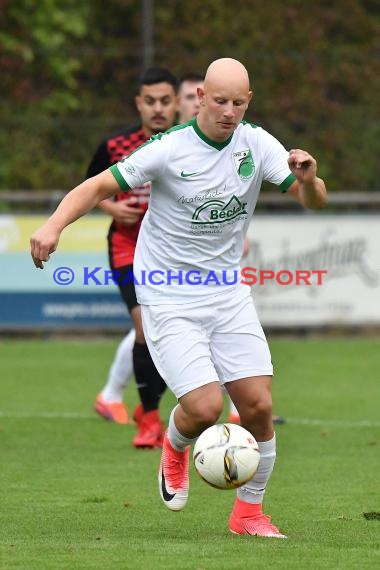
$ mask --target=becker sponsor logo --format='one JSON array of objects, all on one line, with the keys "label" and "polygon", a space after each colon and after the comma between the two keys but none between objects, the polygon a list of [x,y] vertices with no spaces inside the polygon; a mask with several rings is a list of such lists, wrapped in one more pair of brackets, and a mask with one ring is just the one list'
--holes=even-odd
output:
[{"label": "becker sponsor logo", "polygon": [[246,211],[247,202],[242,202],[234,194],[228,202],[221,200],[209,200],[204,203],[195,210],[192,217],[192,224],[221,224],[233,220],[237,218],[241,219],[241,216],[247,216],[248,214],[247,209]]}]

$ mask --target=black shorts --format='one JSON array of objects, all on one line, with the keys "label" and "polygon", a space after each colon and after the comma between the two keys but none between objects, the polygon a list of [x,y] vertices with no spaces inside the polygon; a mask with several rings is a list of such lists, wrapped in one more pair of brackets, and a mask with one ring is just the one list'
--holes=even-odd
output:
[{"label": "black shorts", "polygon": [[116,269],[111,266],[111,268],[114,273],[114,281],[117,282],[121,295],[124,301],[127,306],[130,313],[134,307],[139,306],[136,296],[135,286],[133,278],[133,264],[125,266]]}]

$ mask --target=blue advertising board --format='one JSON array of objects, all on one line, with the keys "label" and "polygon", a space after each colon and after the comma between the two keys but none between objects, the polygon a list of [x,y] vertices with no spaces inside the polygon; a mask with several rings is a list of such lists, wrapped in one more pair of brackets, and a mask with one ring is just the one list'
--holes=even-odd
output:
[{"label": "blue advertising board", "polygon": [[16,216],[0,215],[0,330],[48,330],[52,329],[73,330],[128,330],[131,326],[131,320],[125,305],[120,296],[118,286],[108,277],[109,273],[106,238],[109,220],[104,216],[87,216],[65,230],[60,241],[59,251],[53,254],[42,271],[34,267],[29,251],[29,239],[31,234],[46,219],[39,216]]}]

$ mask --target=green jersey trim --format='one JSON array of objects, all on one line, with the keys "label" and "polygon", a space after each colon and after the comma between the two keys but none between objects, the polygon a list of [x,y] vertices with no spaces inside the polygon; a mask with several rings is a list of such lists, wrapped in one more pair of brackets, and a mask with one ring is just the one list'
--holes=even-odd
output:
[{"label": "green jersey trim", "polygon": [[172,132],[183,129],[192,125],[193,120],[190,120],[190,121],[176,125],[173,126],[163,133],[159,133],[158,135],[153,135],[152,138],[156,138],[154,137],[160,138],[165,134],[169,134]]},{"label": "green jersey trim", "polygon": [[296,176],[292,173],[290,174],[289,174],[287,178],[279,185],[279,190],[280,188],[281,192],[285,193],[287,190],[296,179]]},{"label": "green jersey trim", "polygon": [[[161,132],[151,136],[151,138],[137,148],[128,155],[128,158],[141,149],[146,146],[150,144],[156,140],[160,140],[164,136],[171,132],[185,128],[191,126],[190,122],[179,125],[176,125],[164,132]],[[109,169],[115,178],[119,185],[122,190],[126,192],[132,189],[127,183],[120,173],[118,169],[116,164],[114,164]]]},{"label": "green jersey trim", "polygon": [[244,125],[248,125],[247,124],[253,128],[255,129],[259,127],[256,124],[248,122],[248,121],[243,120],[240,122]]},{"label": "green jersey trim", "polygon": [[121,189],[126,192],[130,190],[131,190],[131,188],[127,183],[120,173],[118,169],[116,163],[109,168],[109,169],[115,178]]},{"label": "green jersey trim", "polygon": [[183,124],[177,125],[175,125],[166,131],[164,132],[160,132],[158,133],[153,135],[141,145],[131,152],[127,157],[128,158],[138,151],[142,148],[150,144],[156,140],[161,140],[162,137],[167,135],[174,131],[180,130],[190,126],[190,122],[188,122]]},{"label": "green jersey trim", "polygon": [[192,125],[196,133],[199,137],[200,138],[210,146],[218,150],[222,150],[224,148],[229,144],[232,139],[232,135],[225,141],[220,143],[212,140],[207,137],[200,129],[195,118],[190,121],[185,125]]}]

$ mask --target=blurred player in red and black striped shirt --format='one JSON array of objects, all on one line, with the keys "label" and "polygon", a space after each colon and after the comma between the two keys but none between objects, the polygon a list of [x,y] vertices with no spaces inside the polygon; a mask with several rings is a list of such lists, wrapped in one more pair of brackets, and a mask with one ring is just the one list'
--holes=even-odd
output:
[{"label": "blurred player in red and black striped shirt", "polygon": [[[99,207],[113,218],[108,235],[108,244],[110,267],[117,273],[119,289],[133,320],[135,331],[126,336],[119,347],[110,371],[113,381],[108,383],[96,399],[95,408],[98,413],[107,419],[120,423],[129,423],[128,413],[121,397],[129,374],[125,361],[130,357],[131,344],[133,344],[133,366],[141,403],[133,413],[138,425],[138,431],[133,441],[135,447],[156,447],[162,445],[162,426],[158,411],[159,400],[165,388],[164,382],[156,370],[146,345],[141,320],[141,309],[137,302],[132,275],[134,254],[138,235],[143,217],[147,209],[150,195],[150,182],[127,193],[121,193],[113,199],[103,201]],[[101,142],[87,170],[86,178],[97,175],[143,144],[154,134],[165,131],[174,125],[176,116],[178,81],[168,70],[160,68],[150,68],[141,75],[138,82],[135,103],[140,115],[140,122],[136,125],[108,136]]]}]

